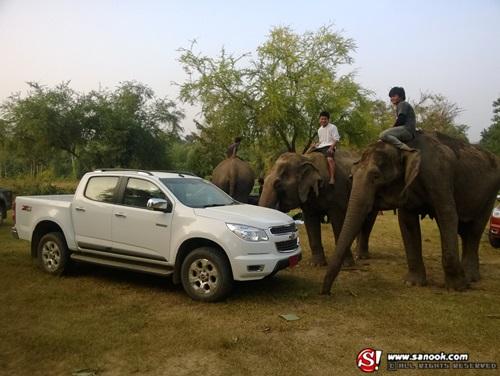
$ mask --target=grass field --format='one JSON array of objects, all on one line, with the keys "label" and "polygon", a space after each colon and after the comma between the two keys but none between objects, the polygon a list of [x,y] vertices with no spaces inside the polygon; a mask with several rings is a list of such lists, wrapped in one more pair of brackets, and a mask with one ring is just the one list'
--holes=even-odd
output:
[{"label": "grass field", "polygon": [[[181,289],[165,279],[92,266],[80,266],[63,278],[48,276],[35,267],[29,255],[29,243],[10,238],[10,221],[0,227],[0,375],[70,375],[74,374],[127,375],[361,375],[355,364],[357,352],[366,347],[383,350],[381,373],[386,373],[385,352],[469,352],[471,361],[496,362],[500,365],[500,251],[490,247],[485,237],[480,250],[482,280],[465,293],[444,290],[439,238],[434,221],[423,220],[424,255],[430,284],[426,287],[408,287],[401,281],[407,267],[396,217],[387,213],[377,219],[370,245],[373,259],[361,261],[354,270],[342,271],[329,296],[317,295],[325,269],[309,267],[310,253],[304,229],[300,230],[305,260],[296,268],[283,271],[269,280],[238,284],[228,301],[215,304],[204,304],[191,301]],[[397,374],[420,375],[442,374],[489,375],[498,371],[457,370],[399,370]],[[329,228],[325,225],[323,232],[329,254],[333,246]],[[296,321],[285,321],[278,315],[293,313],[301,318]]]}]

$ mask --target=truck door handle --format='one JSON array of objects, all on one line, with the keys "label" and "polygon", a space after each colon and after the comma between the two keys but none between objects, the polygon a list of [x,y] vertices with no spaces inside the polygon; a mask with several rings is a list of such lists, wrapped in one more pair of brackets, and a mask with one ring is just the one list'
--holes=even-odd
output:
[{"label": "truck door handle", "polygon": [[81,207],[75,207],[76,212],[77,211],[84,212],[86,211],[85,208]]},{"label": "truck door handle", "polygon": [[119,212],[114,214],[116,217],[126,218],[126,215],[122,213]]}]

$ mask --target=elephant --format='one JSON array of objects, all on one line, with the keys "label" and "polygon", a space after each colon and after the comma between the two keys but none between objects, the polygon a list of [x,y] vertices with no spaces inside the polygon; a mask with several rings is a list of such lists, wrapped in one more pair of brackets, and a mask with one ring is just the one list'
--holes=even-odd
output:
[{"label": "elephant", "polygon": [[[343,223],[347,207],[350,189],[349,175],[351,166],[355,159],[347,152],[337,151],[335,158],[336,164],[334,185],[329,184],[329,174],[326,158],[320,153],[315,152],[303,155],[292,153],[285,153],[278,158],[264,182],[263,190],[259,201],[259,205],[278,209],[285,212],[301,207],[312,254],[312,264],[316,266],[327,265],[321,238],[321,221],[326,214],[330,220],[335,239],[338,239]],[[361,258],[368,258],[368,238],[377,214],[373,212],[364,225],[364,229],[358,239],[357,255]],[[345,265],[351,265],[355,262],[349,249],[349,255],[345,261]]]},{"label": "elephant", "polygon": [[237,157],[231,157],[225,159],[218,164],[213,171],[211,181],[217,186],[227,193],[236,200],[243,203],[247,203],[255,181],[255,174],[249,163]]},{"label": "elephant", "polygon": [[[405,280],[409,285],[426,285],[426,269],[422,257],[422,246],[419,216],[435,218],[440,232],[445,285],[458,291],[463,291],[480,278],[478,250],[480,239],[491,212],[500,184],[500,158],[469,143],[438,132],[420,132],[407,144],[417,151],[403,151],[381,141],[372,144],[363,152],[361,159],[352,166],[352,188],[345,220],[335,251],[332,255],[320,293],[329,294],[333,283],[340,270],[343,257],[348,254],[349,247],[368,215],[374,210],[398,209],[398,220],[407,258],[408,270]],[[462,241],[462,257],[460,262],[458,252],[458,235]]]}]

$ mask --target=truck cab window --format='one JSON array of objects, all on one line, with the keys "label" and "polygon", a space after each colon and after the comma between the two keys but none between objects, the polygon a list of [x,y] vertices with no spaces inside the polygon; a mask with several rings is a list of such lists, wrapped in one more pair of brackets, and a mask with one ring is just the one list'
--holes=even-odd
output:
[{"label": "truck cab window", "polygon": [[89,179],[89,180],[84,193],[84,196],[94,201],[107,202],[112,203],[115,191],[119,178],[117,177],[93,177]]},{"label": "truck cab window", "polygon": [[142,208],[146,208],[148,200],[152,198],[156,198],[167,199],[163,193],[157,186],[150,182],[145,180],[133,178],[129,178],[127,184],[124,195],[123,202],[124,205],[137,207]]}]

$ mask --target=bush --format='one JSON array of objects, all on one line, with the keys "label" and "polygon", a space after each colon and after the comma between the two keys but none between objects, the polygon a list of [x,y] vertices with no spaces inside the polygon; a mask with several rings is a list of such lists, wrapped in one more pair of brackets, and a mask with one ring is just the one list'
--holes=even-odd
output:
[{"label": "bush", "polygon": [[76,188],[77,182],[59,182],[55,183],[53,176],[42,176],[44,175],[36,177],[29,177],[27,176],[16,179],[10,182],[9,186],[15,196],[28,195],[43,195],[66,194],[74,193]]}]

